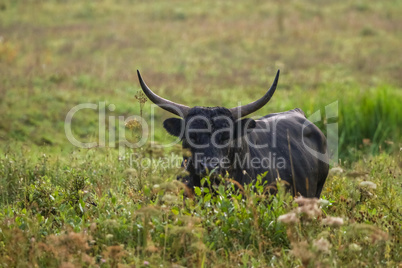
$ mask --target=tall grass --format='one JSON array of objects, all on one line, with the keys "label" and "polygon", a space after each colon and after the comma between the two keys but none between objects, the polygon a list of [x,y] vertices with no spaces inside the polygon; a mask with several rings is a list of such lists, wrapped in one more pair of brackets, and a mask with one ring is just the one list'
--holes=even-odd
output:
[{"label": "tall grass", "polygon": [[401,136],[401,130],[402,120],[400,114],[402,114],[402,109],[400,105],[401,96],[400,92],[392,92],[387,86],[382,86],[375,90],[370,90],[361,95],[357,96],[353,94],[347,94],[348,102],[343,100],[340,110],[340,116],[339,120],[340,130],[340,149],[341,155],[351,156],[349,157],[354,160],[360,149],[365,153],[375,154],[379,152],[390,152],[399,150],[400,145],[402,141]]},{"label": "tall grass", "polygon": [[[354,165],[353,169],[330,175],[323,192],[323,200],[295,200],[283,191],[280,182],[278,195],[270,196],[263,194],[265,187],[259,183],[241,190],[230,183],[195,189],[196,198],[185,200],[183,184],[175,180],[179,168],[143,170],[140,179],[138,167],[129,165],[126,160],[118,160],[116,151],[95,149],[88,152],[75,152],[69,161],[60,161],[52,156],[44,156],[34,161],[28,161],[17,155],[9,154],[0,158],[1,178],[8,178],[0,182],[0,261],[3,265],[24,267],[31,265],[42,267],[70,266],[113,267],[121,265],[152,266],[174,264],[189,267],[231,266],[239,264],[245,266],[267,266],[271,265],[285,267],[300,265],[336,267],[347,265],[385,265],[391,267],[397,265],[402,259],[401,253],[400,204],[402,195],[400,185],[401,172],[395,159],[385,154]],[[149,153],[143,152],[145,157],[149,157]]]}]

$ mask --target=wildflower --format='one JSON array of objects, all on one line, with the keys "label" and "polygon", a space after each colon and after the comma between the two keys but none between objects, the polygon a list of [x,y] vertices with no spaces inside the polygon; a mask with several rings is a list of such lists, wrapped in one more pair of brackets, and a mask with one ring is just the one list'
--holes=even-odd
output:
[{"label": "wildflower", "polygon": [[316,217],[321,215],[321,211],[319,207],[318,206],[319,202],[317,198],[312,198],[296,197],[294,201],[300,206],[296,209],[298,214],[302,214],[307,216],[307,218],[312,219]]},{"label": "wildflower", "polygon": [[324,199],[320,199],[319,201],[320,207],[326,207],[331,203],[329,201]]},{"label": "wildflower", "polygon": [[317,204],[312,204],[308,205],[300,207],[297,208],[297,213],[300,214],[307,216],[308,219],[312,219],[321,215],[321,211]]},{"label": "wildflower", "polygon": [[360,187],[372,189],[376,189],[377,187],[378,186],[374,183],[370,181],[362,181],[359,185]]},{"label": "wildflower", "polygon": [[146,247],[146,251],[150,253],[153,253],[158,252],[158,249],[153,243],[151,244]]},{"label": "wildflower", "polygon": [[178,203],[178,199],[177,196],[176,196],[169,194],[165,194],[162,199],[162,200],[168,204],[174,204]]},{"label": "wildflower", "polygon": [[285,214],[278,217],[278,222],[283,222],[281,223],[290,224],[297,223],[299,220],[296,214],[297,213],[291,212],[286,214]]},{"label": "wildflower", "polygon": [[313,242],[313,246],[317,248],[317,250],[326,253],[328,253],[331,247],[331,245],[329,241],[324,238],[319,238],[321,239],[315,240]]},{"label": "wildflower", "polygon": [[353,243],[349,245],[349,250],[352,251],[356,252],[361,250],[362,249],[361,246],[360,246],[357,244],[355,243]]},{"label": "wildflower", "polygon": [[140,91],[139,90],[135,96],[136,100],[141,104],[144,104],[148,100],[146,96],[143,92]]},{"label": "wildflower", "polygon": [[138,120],[134,119],[135,120],[131,120],[127,122],[126,121],[125,127],[126,127],[131,130],[132,129],[137,129],[141,126]]},{"label": "wildflower", "polygon": [[343,173],[343,169],[339,167],[333,167],[335,168],[331,168],[329,171],[329,174],[333,175],[335,174],[339,174]]},{"label": "wildflower", "polygon": [[123,247],[124,246],[119,245],[114,245],[116,246],[110,246],[106,248],[105,257],[109,259],[113,260],[113,262],[117,262],[118,263],[122,257],[123,257],[127,254],[126,253]]},{"label": "wildflower", "polygon": [[113,238],[113,234],[107,234],[106,237],[107,240],[109,240]]},{"label": "wildflower", "polygon": [[148,261],[144,261],[143,264],[143,265],[148,266],[150,263]]},{"label": "wildflower", "polygon": [[343,225],[343,219],[339,217],[328,217],[322,220],[322,224],[325,225],[336,227]]},{"label": "wildflower", "polygon": [[313,204],[317,204],[318,200],[317,198],[305,198],[301,196],[299,197],[297,197],[293,200],[300,206],[301,206]]},{"label": "wildflower", "polygon": [[291,252],[291,254],[298,258],[300,258],[304,266],[309,266],[307,265],[311,262],[309,261],[314,258],[314,257],[311,251],[308,250],[309,246],[307,242],[306,241],[302,241],[302,242],[295,243],[291,243],[292,249],[290,252]]}]

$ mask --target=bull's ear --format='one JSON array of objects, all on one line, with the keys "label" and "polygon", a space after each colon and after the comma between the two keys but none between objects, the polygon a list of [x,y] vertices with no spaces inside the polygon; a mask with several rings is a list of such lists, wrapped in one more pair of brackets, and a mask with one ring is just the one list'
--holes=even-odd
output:
[{"label": "bull's ear", "polygon": [[244,118],[246,119],[241,119],[236,121],[236,127],[235,136],[242,136],[246,134],[251,132],[256,126],[256,121],[250,118]]},{"label": "bull's ear", "polygon": [[163,123],[164,128],[166,129],[168,133],[172,135],[177,137],[181,136],[183,132],[182,130],[184,126],[184,120],[183,120],[179,118],[168,118],[170,119],[166,119]]}]

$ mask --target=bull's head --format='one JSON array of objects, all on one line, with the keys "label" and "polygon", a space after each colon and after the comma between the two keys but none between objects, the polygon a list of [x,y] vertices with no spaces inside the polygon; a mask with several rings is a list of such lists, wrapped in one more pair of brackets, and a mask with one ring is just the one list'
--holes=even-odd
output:
[{"label": "bull's head", "polygon": [[202,176],[208,171],[222,172],[229,163],[233,157],[236,142],[250,132],[256,127],[256,123],[252,118],[241,119],[246,116],[256,111],[261,108],[270,100],[276,89],[279,76],[279,69],[271,87],[263,97],[249,104],[229,109],[222,107],[190,107],[170,101],[159,96],[149,89],[143,80],[139,71],[137,71],[138,77],[143,91],[149,99],[160,107],[180,117],[166,119],[163,124],[165,129],[172,135],[181,138],[183,144],[183,148],[190,149],[192,155],[191,158],[185,159],[186,164],[196,174]]}]

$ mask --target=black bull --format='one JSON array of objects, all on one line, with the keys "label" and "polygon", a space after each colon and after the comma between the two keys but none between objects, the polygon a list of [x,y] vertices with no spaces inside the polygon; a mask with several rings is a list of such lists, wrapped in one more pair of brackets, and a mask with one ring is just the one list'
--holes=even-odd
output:
[{"label": "black bull", "polygon": [[261,174],[267,173],[263,179],[268,185],[274,183],[278,177],[287,182],[293,195],[300,194],[306,197],[319,197],[328,174],[329,164],[326,138],[320,130],[314,124],[307,120],[302,110],[298,109],[280,113],[270,114],[256,120],[249,118],[241,119],[245,116],[260,109],[269,101],[276,89],[279,76],[279,70],[273,84],[266,94],[260,99],[249,104],[229,109],[221,107],[190,107],[172,102],[158,96],[149,89],[138,72],[140,83],[144,92],[150,100],[162,108],[182,118],[170,118],[164,121],[164,127],[171,134],[181,138],[183,147],[190,150],[192,156],[184,156],[183,166],[190,174],[182,179],[188,187],[201,186],[201,178],[208,173],[227,175],[242,185],[252,182]]}]

